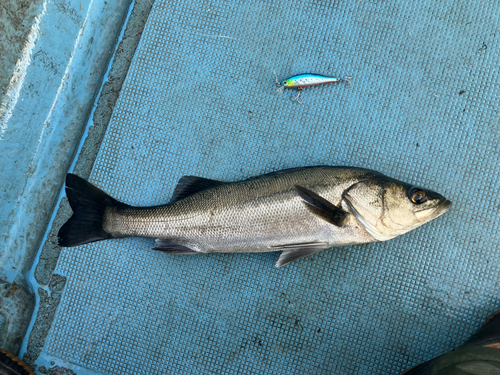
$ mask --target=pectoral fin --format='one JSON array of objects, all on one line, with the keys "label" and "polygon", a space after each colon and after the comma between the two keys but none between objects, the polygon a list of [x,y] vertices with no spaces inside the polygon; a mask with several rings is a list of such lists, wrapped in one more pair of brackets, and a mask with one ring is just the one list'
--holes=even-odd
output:
[{"label": "pectoral fin", "polygon": [[307,208],[314,214],[326,221],[336,226],[340,227],[344,225],[345,221],[349,214],[331,203],[317,194],[304,187],[296,185],[295,187]]},{"label": "pectoral fin", "polygon": [[283,250],[276,264],[276,267],[281,267],[289,263],[294,261],[321,251],[327,249],[331,245],[323,242],[315,242],[313,243],[289,244],[290,245],[275,246],[274,248],[277,250]]}]

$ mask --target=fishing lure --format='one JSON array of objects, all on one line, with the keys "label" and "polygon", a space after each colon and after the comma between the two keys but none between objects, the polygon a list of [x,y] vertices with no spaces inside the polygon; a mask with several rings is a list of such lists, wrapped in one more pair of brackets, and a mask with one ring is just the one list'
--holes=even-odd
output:
[{"label": "fishing lure", "polygon": [[299,99],[301,93],[304,88],[314,86],[330,83],[345,81],[351,84],[350,80],[353,78],[349,76],[343,79],[341,78],[332,77],[309,73],[297,75],[291,77],[279,83],[277,76],[275,71],[276,83],[279,87],[276,91],[281,92],[286,88],[297,88],[299,91],[298,95],[295,98],[291,97],[291,99],[296,101],[301,104],[303,103]]}]

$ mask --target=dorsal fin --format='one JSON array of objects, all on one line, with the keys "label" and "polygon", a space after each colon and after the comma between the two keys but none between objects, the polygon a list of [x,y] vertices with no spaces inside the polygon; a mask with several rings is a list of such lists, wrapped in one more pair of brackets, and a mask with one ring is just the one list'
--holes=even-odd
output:
[{"label": "dorsal fin", "polygon": [[187,197],[191,195],[208,189],[225,184],[225,182],[214,180],[193,176],[183,176],[178,182],[174,190],[171,202],[177,201]]}]

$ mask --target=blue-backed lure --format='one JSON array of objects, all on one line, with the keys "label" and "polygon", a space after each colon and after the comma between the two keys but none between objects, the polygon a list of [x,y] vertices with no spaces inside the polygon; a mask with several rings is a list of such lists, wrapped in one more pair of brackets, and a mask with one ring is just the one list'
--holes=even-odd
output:
[{"label": "blue-backed lure", "polygon": [[281,92],[286,88],[296,88],[300,91],[294,99],[292,95],[292,100],[295,100],[299,103],[303,104],[299,99],[301,92],[303,88],[308,87],[337,82],[344,81],[348,82],[350,85],[351,76],[344,78],[340,78],[320,75],[318,74],[306,73],[293,76],[281,82],[278,79],[275,72],[276,82],[279,87],[276,91]]}]

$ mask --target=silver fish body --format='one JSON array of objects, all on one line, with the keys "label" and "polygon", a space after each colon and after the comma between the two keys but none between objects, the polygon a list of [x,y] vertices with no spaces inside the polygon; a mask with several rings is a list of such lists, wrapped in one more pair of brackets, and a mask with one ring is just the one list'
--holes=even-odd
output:
[{"label": "silver fish body", "polygon": [[[414,187],[366,169],[339,167],[310,167],[281,171],[243,181],[227,183],[187,176],[181,179],[172,202],[163,206],[141,208],[128,206],[116,201],[85,181],[84,189],[78,177],[74,176],[67,180],[70,204],[73,196],[85,196],[85,188],[92,187],[110,201],[100,205],[101,222],[96,227],[102,231],[90,237],[91,241],[71,241],[71,235],[78,227],[71,224],[72,217],[59,234],[61,246],[70,246],[102,239],[137,236],[157,239],[156,249],[176,254],[252,252],[283,251],[277,267],[327,248],[387,240],[409,231],[439,216],[448,210],[451,203],[439,194]],[[416,191],[425,196],[425,201],[411,202]],[[76,204],[72,204],[76,217],[79,209]],[[86,202],[85,207],[92,206],[91,202]]]}]

